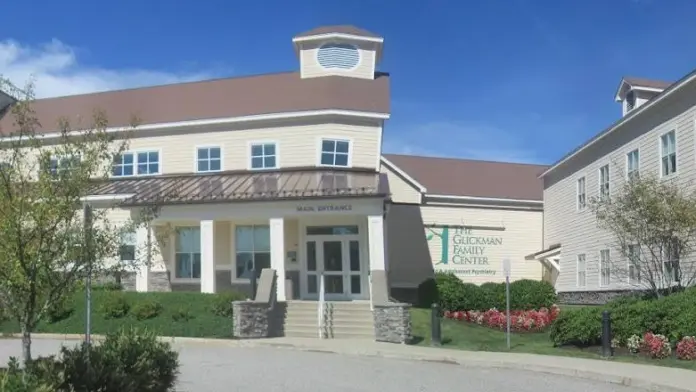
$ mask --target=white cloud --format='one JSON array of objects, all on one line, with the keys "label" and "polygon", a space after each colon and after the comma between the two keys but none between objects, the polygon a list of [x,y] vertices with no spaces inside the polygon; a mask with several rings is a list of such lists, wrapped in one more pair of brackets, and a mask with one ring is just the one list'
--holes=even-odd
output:
[{"label": "white cloud", "polygon": [[23,86],[32,78],[35,83],[35,93],[38,98],[50,97],[145,86],[206,79],[215,76],[208,72],[186,73],[177,73],[143,69],[115,69],[81,66],[75,48],[55,39],[50,42],[36,46],[25,45],[13,40],[0,41],[0,75],[8,79],[17,86]]}]

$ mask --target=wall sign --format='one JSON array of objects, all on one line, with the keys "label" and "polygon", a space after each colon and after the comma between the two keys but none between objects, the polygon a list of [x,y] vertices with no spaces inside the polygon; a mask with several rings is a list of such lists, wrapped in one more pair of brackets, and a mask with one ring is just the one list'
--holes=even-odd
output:
[{"label": "wall sign", "polygon": [[352,211],[352,204],[336,204],[338,205],[330,204],[325,205],[300,205],[296,207],[296,212],[339,212]]},{"label": "wall sign", "polygon": [[[491,247],[500,247],[503,243],[503,238],[499,236],[491,236],[480,233],[474,233],[472,229],[458,227],[454,228],[444,227],[440,228],[426,228],[426,238],[431,247],[439,245],[441,257],[432,259],[436,270],[446,272],[452,272],[460,276],[493,276],[498,273],[499,267],[491,265],[491,261],[488,256],[488,252]],[[439,241],[437,245],[432,241]]]}]

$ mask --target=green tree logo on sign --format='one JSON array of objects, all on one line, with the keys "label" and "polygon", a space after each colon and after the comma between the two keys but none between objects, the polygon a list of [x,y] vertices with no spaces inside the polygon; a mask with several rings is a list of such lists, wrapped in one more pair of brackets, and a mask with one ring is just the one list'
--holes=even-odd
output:
[{"label": "green tree logo on sign", "polygon": [[441,265],[439,264],[447,265],[449,257],[449,227],[442,227],[439,232],[433,228],[427,228],[428,232],[429,232],[426,236],[426,240],[430,241],[437,237],[440,239],[441,245],[441,256],[440,261],[434,265]]}]

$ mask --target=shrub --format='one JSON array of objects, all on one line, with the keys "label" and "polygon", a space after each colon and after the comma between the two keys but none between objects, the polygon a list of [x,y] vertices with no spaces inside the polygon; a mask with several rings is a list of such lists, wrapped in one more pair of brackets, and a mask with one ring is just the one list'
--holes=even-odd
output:
[{"label": "shrub", "polygon": [[55,323],[63,320],[68,318],[72,313],[74,309],[74,304],[70,295],[65,295],[64,297],[58,300],[53,302],[49,307],[46,314],[48,323]]},{"label": "shrub", "polygon": [[518,310],[538,309],[544,307],[548,308],[556,303],[557,298],[555,289],[551,283],[544,281],[538,281],[523,279],[510,283],[510,291],[511,309]]},{"label": "shrub", "polygon": [[561,312],[552,324],[550,330],[550,337],[555,346],[559,346],[571,344],[581,346],[590,346],[599,343],[601,339],[601,308],[586,307],[572,310],[565,310]]},{"label": "shrub", "polygon": [[110,293],[104,300],[101,306],[101,310],[104,315],[105,319],[114,319],[121,318],[125,317],[130,309],[130,305],[126,299],[125,295],[121,293]]},{"label": "shrub", "polygon": [[163,308],[159,302],[149,299],[139,302],[135,304],[131,311],[135,318],[140,321],[155,318],[162,312]]},{"label": "shrub", "polygon": [[635,354],[639,352],[642,345],[643,345],[643,341],[640,335],[635,334],[628,338],[626,342],[626,346],[630,352]]},{"label": "shrub", "polygon": [[246,299],[243,294],[235,292],[226,292],[224,293],[213,294],[215,298],[212,305],[212,311],[215,315],[225,317],[232,317],[232,302]]},{"label": "shrub", "polygon": [[692,360],[696,359],[696,338],[692,336],[685,336],[677,343],[676,348],[676,355],[678,359],[685,360]]},{"label": "shrub", "polygon": [[189,309],[185,308],[180,308],[178,309],[174,310],[171,316],[173,320],[178,322],[181,321],[188,321],[194,318]]},{"label": "shrub", "polygon": [[15,358],[11,358],[6,370],[0,369],[0,392],[57,392],[54,386],[28,372],[24,372],[20,367],[18,360]]},{"label": "shrub", "polygon": [[653,358],[661,359],[669,357],[671,354],[671,346],[668,339],[664,335],[658,334],[654,334],[649,332],[644,335],[643,340],[642,351]]},{"label": "shrub", "polygon": [[[520,311],[510,311],[510,318],[511,330],[516,332],[543,331],[550,325],[559,314],[558,308],[554,306],[550,309],[542,308],[538,310]],[[505,329],[507,325],[507,312],[496,310],[498,309],[490,309],[486,311],[465,311],[445,312],[445,317],[451,319],[479,324],[490,328],[501,329]]]}]

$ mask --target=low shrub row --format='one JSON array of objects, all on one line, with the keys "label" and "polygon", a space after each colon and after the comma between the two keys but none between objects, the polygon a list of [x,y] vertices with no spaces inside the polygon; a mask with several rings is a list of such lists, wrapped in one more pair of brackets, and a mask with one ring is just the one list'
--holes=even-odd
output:
[{"label": "low shrub row", "polygon": [[559,315],[551,327],[550,336],[554,344],[558,346],[565,345],[590,346],[599,344],[601,340],[601,314],[605,309],[611,313],[612,332],[616,345],[628,346],[630,338],[634,336],[642,337],[648,332],[654,335],[663,335],[673,345],[685,337],[696,336],[696,287],[679,293],[657,299],[644,299],[640,297],[625,297],[612,301],[601,307],[589,307],[565,311]]},{"label": "low shrub row", "polygon": [[130,328],[108,335],[102,343],[94,345],[67,346],[62,348],[59,356],[39,357],[21,367],[16,359],[11,360],[9,366],[0,376],[0,392],[85,392],[90,391],[113,392],[166,392],[174,390],[179,368],[178,356],[169,343],[159,341],[154,333]]},{"label": "low shrub row", "polygon": [[[435,277],[436,293],[431,294],[429,302],[438,302],[443,310],[450,311],[486,311],[490,309],[506,309],[505,283],[485,283],[479,286],[471,283],[464,283],[455,274],[438,272]],[[556,301],[556,293],[554,287],[548,282],[529,280],[520,280],[510,283],[510,310],[527,310],[551,307]]]},{"label": "low shrub row", "polygon": [[[510,323],[511,331],[518,332],[540,332],[545,330],[556,318],[560,312],[560,308],[554,305],[550,308],[540,308],[539,310],[513,311],[510,312]],[[444,313],[445,318],[472,323],[495,329],[504,330],[507,326],[507,312],[494,309],[490,309],[486,311],[457,311],[453,312],[447,311]]]}]

